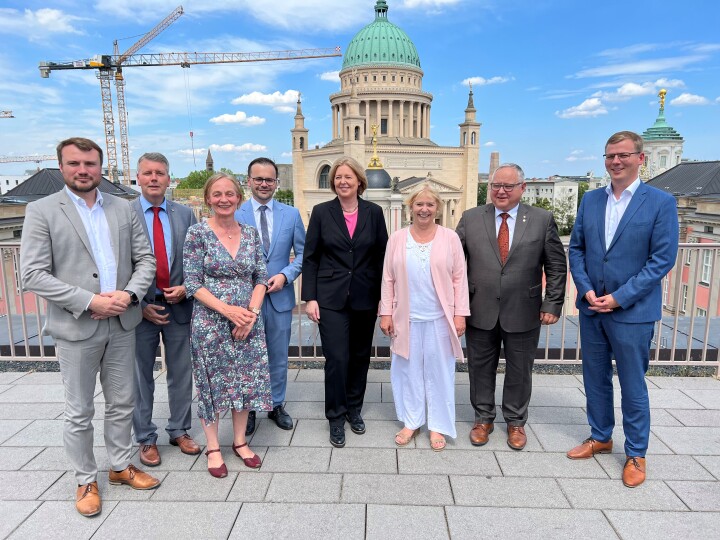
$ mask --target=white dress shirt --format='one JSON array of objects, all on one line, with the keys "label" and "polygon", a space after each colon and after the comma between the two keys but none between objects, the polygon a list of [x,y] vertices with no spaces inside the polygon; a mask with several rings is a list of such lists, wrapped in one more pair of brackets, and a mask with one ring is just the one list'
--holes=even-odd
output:
[{"label": "white dress shirt", "polygon": [[637,190],[640,184],[640,179],[638,178],[622,192],[619,199],[615,198],[612,188],[612,184],[608,185],[605,189],[608,196],[606,205],[605,224],[605,248],[607,249],[611,244],[618,226],[634,194]]},{"label": "white dress shirt", "polygon": [[[265,213],[267,222],[269,239],[272,243],[273,221],[273,207],[274,199],[271,199],[264,205],[268,207]],[[259,202],[253,197],[251,200],[253,211],[258,232],[261,232],[261,212],[260,208],[263,204]]]}]

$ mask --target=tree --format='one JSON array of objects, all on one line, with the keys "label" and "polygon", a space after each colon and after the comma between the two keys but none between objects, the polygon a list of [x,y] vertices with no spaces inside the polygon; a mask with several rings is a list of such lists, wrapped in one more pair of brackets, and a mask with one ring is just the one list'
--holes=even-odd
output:
[{"label": "tree", "polygon": [[552,210],[559,230],[559,235],[567,235],[571,234],[574,225],[576,214],[576,208],[574,204],[573,197],[567,195],[566,197],[558,198]]},{"label": "tree", "polygon": [[538,198],[532,205],[532,206],[545,209],[552,212],[553,208],[551,203],[549,199],[542,197],[543,198]]},{"label": "tree", "polygon": [[577,204],[579,209],[581,199],[589,188],[589,186],[588,182],[581,181],[578,185],[578,200]]},{"label": "tree", "polygon": [[213,171],[203,170],[191,172],[187,177],[178,184],[177,189],[203,189],[206,182],[208,178],[214,174]]},{"label": "tree", "polygon": [[291,190],[283,190],[279,189],[274,193],[274,198],[278,200],[283,203],[293,206],[294,204],[294,192]]},{"label": "tree", "polygon": [[487,194],[488,184],[480,182],[478,183],[477,202],[477,206],[481,206],[486,204],[487,200]]}]

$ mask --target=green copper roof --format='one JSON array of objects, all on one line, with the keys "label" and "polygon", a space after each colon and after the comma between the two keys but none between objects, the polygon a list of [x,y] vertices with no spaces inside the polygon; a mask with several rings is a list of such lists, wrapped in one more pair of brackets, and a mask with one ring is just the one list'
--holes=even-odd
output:
[{"label": "green copper roof", "polygon": [[375,7],[375,20],[357,33],[348,46],[343,61],[343,69],[365,65],[383,64],[404,65],[420,68],[420,60],[415,46],[406,33],[397,26],[391,23],[387,19],[388,6],[386,0],[377,0]]},{"label": "green copper roof", "polygon": [[643,132],[642,137],[645,141],[658,140],[683,140],[682,136],[673,128],[667,123],[664,114],[664,107],[660,106],[659,113],[654,125]]}]

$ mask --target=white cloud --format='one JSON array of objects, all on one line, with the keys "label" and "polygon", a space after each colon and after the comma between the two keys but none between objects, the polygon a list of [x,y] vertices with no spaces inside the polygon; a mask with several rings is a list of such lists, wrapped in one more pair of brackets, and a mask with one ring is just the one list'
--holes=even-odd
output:
[{"label": "white cloud", "polygon": [[292,152],[282,152],[281,155],[281,157],[288,158],[288,157],[292,157]]},{"label": "white cloud", "polygon": [[253,126],[260,125],[265,123],[265,118],[254,116],[250,116],[248,117],[246,113],[242,111],[238,111],[233,114],[223,114],[209,119],[210,123],[221,124],[239,124],[245,126]]},{"label": "white cloud", "polygon": [[556,116],[565,119],[583,117],[595,117],[601,115],[607,114],[607,109],[600,99],[596,97],[584,100],[580,105],[571,107],[562,111],[555,111]]},{"label": "white cloud", "polygon": [[659,78],[655,82],[650,81],[642,83],[628,82],[623,84],[614,91],[610,92],[597,91],[590,97],[597,97],[604,101],[626,101],[635,97],[650,95],[656,95],[661,88],[680,88],[685,86],[684,80],[676,79]]},{"label": "white cloud", "polygon": [[705,55],[690,55],[667,58],[660,58],[649,60],[645,60],[634,62],[626,62],[582,70],[571,77],[578,78],[615,76],[622,75],[631,75],[672,71],[681,70],[692,64],[706,60],[709,57]]},{"label": "white cloud", "polygon": [[182,149],[177,151],[176,153],[181,155],[186,156],[192,157],[193,155],[198,156],[206,154],[207,150],[207,148],[199,148],[195,149]]},{"label": "white cloud", "polygon": [[710,102],[707,98],[698,95],[687,93],[682,93],[677,97],[671,100],[669,104],[676,106],[708,105]]},{"label": "white cloud", "polygon": [[297,102],[299,92],[296,90],[288,90],[283,93],[279,91],[267,94],[257,91],[242,95],[232,100],[231,103],[235,105],[243,104],[250,105],[275,106],[293,104]]},{"label": "white cloud", "polygon": [[458,4],[462,0],[404,0],[402,7],[413,9],[414,8],[421,8],[438,9],[447,6]]},{"label": "white cloud", "polygon": [[593,155],[585,155],[584,150],[572,150],[569,156],[565,158],[565,161],[571,162],[582,161],[590,161],[598,159]]},{"label": "white cloud", "polygon": [[673,79],[661,78],[654,82],[656,87],[669,88],[681,88],[685,87],[684,81],[677,79]]},{"label": "white cloud", "polygon": [[484,143],[483,146],[488,147],[492,147],[496,145],[497,144],[493,141],[488,141]]},{"label": "white cloud", "polygon": [[26,37],[31,41],[39,41],[45,38],[50,34],[72,34],[83,35],[84,32],[75,28],[74,23],[88,19],[67,14],[57,9],[44,8],[33,11],[27,8],[22,12],[16,9],[0,8],[0,34],[12,34]]},{"label": "white cloud", "polygon": [[719,103],[720,103],[720,96],[716,98],[715,101]]},{"label": "white cloud", "polygon": [[333,82],[339,82],[339,70],[334,70],[336,71],[331,71],[325,72],[323,73],[319,76],[321,80]]},{"label": "white cloud", "polygon": [[514,80],[514,77],[509,77],[495,76],[488,79],[483,77],[477,76],[467,78],[462,81],[462,85],[468,86],[471,84],[475,86],[481,86],[488,85],[505,83]]}]

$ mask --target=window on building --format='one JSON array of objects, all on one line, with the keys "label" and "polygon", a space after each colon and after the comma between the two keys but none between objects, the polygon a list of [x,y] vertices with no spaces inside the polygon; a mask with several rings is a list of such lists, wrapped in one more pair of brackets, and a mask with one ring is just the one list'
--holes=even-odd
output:
[{"label": "window on building", "polygon": [[388,131],[388,122],[387,118],[382,118],[381,121],[380,131],[381,135],[387,135]]},{"label": "window on building", "polygon": [[395,82],[395,75],[392,75],[392,82]]},{"label": "window on building", "polygon": [[377,78],[374,74],[373,76],[373,82],[376,82],[377,80]]},{"label": "window on building", "polygon": [[320,172],[318,185],[320,189],[330,189],[329,179],[330,165],[325,165]]},{"label": "window on building", "polygon": [[667,166],[667,156],[663,155],[664,156],[660,156],[660,167],[663,168]]},{"label": "window on building", "polygon": [[360,129],[357,125],[354,130],[354,139],[355,141],[359,141],[360,139]]},{"label": "window on building", "polygon": [[682,296],[681,297],[681,313],[685,313],[687,308],[688,294],[688,285],[682,285],[681,292]]},{"label": "window on building", "polygon": [[702,284],[709,284],[711,276],[712,268],[712,251],[709,249],[704,249],[702,258],[701,279]]},{"label": "window on building", "polygon": [[401,76],[400,81],[402,84],[404,81],[404,76]]},{"label": "window on building", "polygon": [[368,82],[368,77],[366,74],[364,77],[364,82]]},{"label": "window on building", "polygon": [[19,185],[19,180],[15,180],[15,184],[16,186]]},{"label": "window on building", "polygon": [[476,133],[473,131],[471,134],[471,145],[475,145],[476,143]]},{"label": "window on building", "polygon": [[702,308],[696,308],[696,316],[699,317],[706,317],[707,315],[707,310]]},{"label": "window on building", "polygon": [[711,234],[715,233],[714,232],[714,230],[713,226],[706,226],[708,225],[704,226],[704,233]]},{"label": "window on building", "polygon": [[384,74],[382,77],[382,81],[385,82],[386,82],[386,77]]}]

